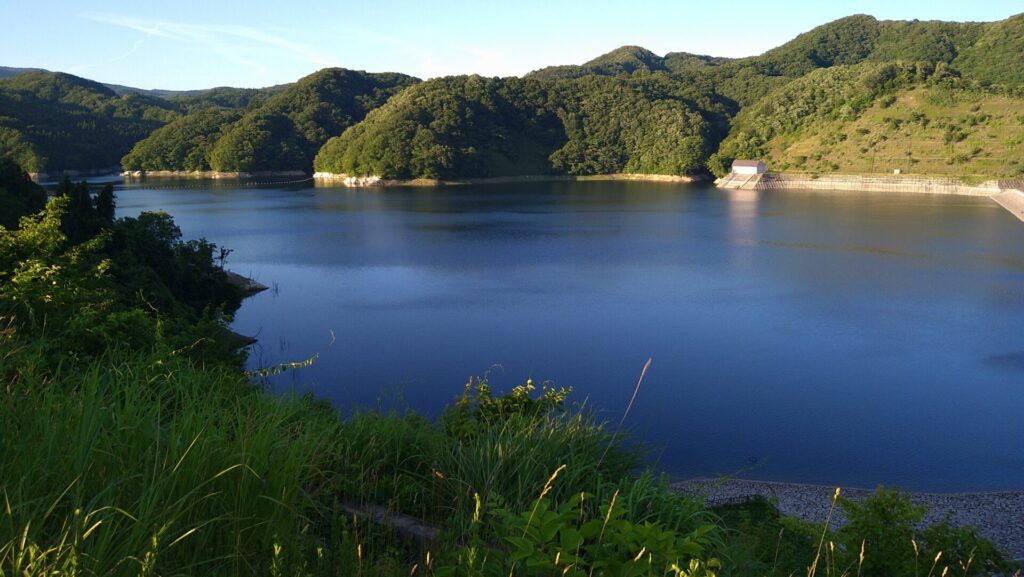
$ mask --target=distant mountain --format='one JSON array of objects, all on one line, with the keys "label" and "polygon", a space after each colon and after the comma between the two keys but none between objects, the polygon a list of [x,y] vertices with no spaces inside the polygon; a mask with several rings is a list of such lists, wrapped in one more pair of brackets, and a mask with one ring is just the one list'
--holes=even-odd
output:
[{"label": "distant mountain", "polygon": [[[258,106],[291,85],[278,86],[261,89],[218,88],[186,91],[148,90],[104,84],[67,74],[35,69],[0,67],[0,156],[9,156],[30,172],[58,172],[66,170],[117,169],[123,156],[139,141],[153,134],[155,130],[189,112],[212,108],[241,111],[233,115],[215,115],[215,118],[237,120],[248,108]],[[197,154],[208,156],[208,150],[182,152],[165,156],[163,164],[170,158],[194,159]],[[185,132],[190,133],[210,120],[210,115],[200,115]]]},{"label": "distant mountain", "polygon": [[63,73],[29,72],[0,80],[0,156],[9,156],[29,172],[49,172],[70,169],[97,169],[117,166],[121,156],[139,140],[178,116],[177,107],[165,100],[137,94],[119,95],[102,84]]},{"label": "distant mountain", "polygon": [[49,72],[45,70],[36,68],[19,68],[0,66],[0,79],[13,77],[32,72]]},{"label": "distant mountain", "polygon": [[629,75],[637,71],[668,71],[663,58],[644,48],[636,46],[623,46],[580,65],[574,65],[552,66],[528,73],[526,77],[541,80],[548,80],[571,79],[589,75],[612,76]]},{"label": "distant mountain", "polygon": [[[244,88],[218,87],[207,89],[184,90],[144,89],[115,84],[101,83],[118,95],[133,93],[148,96],[169,99],[185,103],[200,102],[208,99],[212,101],[221,100],[215,103],[221,106],[232,106],[228,102],[235,101],[235,107],[239,107],[236,103],[244,98],[241,96],[267,93],[272,94],[284,89],[288,84],[256,89]],[[0,66],[0,79],[13,77],[32,72],[55,73],[49,70],[38,68],[19,68]]]},{"label": "distant mountain", "polygon": [[218,87],[209,89],[173,92],[168,90],[163,97],[187,110],[209,107],[219,107],[233,109],[245,109],[261,105],[269,98],[291,87],[293,83],[256,89],[246,88]]}]

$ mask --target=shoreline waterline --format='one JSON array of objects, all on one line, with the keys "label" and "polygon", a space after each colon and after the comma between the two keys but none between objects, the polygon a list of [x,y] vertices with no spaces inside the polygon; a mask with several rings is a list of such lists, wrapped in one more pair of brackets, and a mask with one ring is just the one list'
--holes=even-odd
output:
[{"label": "shoreline waterline", "polygon": [[340,184],[347,187],[404,186],[414,187],[451,186],[482,184],[498,184],[524,182],[573,182],[596,181],[633,181],[679,183],[686,183],[706,181],[711,178],[700,175],[670,175],[648,174],[616,173],[597,175],[567,175],[549,174],[467,178],[453,179],[430,179],[426,178],[404,179],[386,179],[379,176],[355,176],[342,173],[315,172],[312,177],[316,184],[333,185]]},{"label": "shoreline waterline", "polygon": [[164,178],[173,179],[187,178],[200,179],[211,179],[215,180],[226,179],[263,178],[270,177],[309,177],[309,172],[302,170],[245,171],[181,171],[169,170],[151,171],[139,170],[129,171],[121,171],[121,176],[127,179]]},{"label": "shoreline waterline", "polygon": [[765,173],[760,175],[752,175],[736,185],[732,185],[740,177],[727,176],[716,180],[715,185],[724,190],[773,191],[784,190],[797,190],[843,192],[887,192],[962,196],[987,197],[1024,222],[1024,181],[1003,181],[996,179],[988,179],[975,184],[968,184],[960,179],[949,177],[934,177],[910,175],[846,175],[840,174],[822,175],[802,173]]}]

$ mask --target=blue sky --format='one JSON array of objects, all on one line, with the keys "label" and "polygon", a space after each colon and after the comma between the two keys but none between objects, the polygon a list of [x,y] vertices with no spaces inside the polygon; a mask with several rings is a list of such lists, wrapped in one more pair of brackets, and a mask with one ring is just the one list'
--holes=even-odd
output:
[{"label": "blue sky", "polygon": [[336,66],[373,71],[398,71],[425,78],[454,74],[476,73],[489,76],[520,75],[546,65],[580,63],[622,45],[636,44],[659,53],[678,51],[736,57],[759,54],[815,26],[850,14],[866,13],[882,19],[993,21],[1024,11],[1021,0],[808,2],[798,1],[633,1],[520,0],[515,2],[422,0],[416,1],[383,0],[318,2],[302,0],[193,1],[96,0],[89,2],[45,0],[0,0],[0,21],[4,22],[4,34],[0,35],[0,65],[60,70],[104,82],[147,88],[191,89],[225,85],[255,87],[291,82],[322,67]]}]

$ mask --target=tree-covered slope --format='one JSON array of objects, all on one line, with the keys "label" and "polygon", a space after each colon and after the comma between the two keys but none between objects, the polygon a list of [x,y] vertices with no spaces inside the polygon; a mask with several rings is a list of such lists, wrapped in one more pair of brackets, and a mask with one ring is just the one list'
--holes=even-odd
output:
[{"label": "tree-covered slope", "polygon": [[317,171],[358,175],[374,175],[390,178],[454,178],[556,173],[570,174],[631,173],[690,174],[699,169],[709,146],[713,125],[705,116],[714,117],[715,111],[702,109],[698,102],[705,102],[710,110],[714,102],[661,74],[626,79],[594,76],[554,82],[525,78],[487,79],[476,76],[452,77],[428,81],[403,93],[324,146],[314,162]]},{"label": "tree-covered slope", "polygon": [[550,155],[555,170],[578,175],[613,173],[631,173],[685,175],[699,171],[704,159],[712,148],[715,129],[713,121],[722,112],[714,108],[714,99],[693,93],[690,88],[663,75],[646,75],[628,79],[596,77],[590,77],[559,84],[556,91],[560,117],[566,134],[566,143]]},{"label": "tree-covered slope", "polygon": [[957,77],[943,64],[934,67],[927,63],[866,63],[817,70],[775,91],[755,105],[743,110],[735,119],[732,130],[708,164],[714,173],[722,175],[734,158],[763,158],[771,170],[794,170],[820,172],[870,173],[889,172],[895,169],[908,173],[964,175],[1017,176],[1024,172],[1024,99],[979,89],[973,82]]},{"label": "tree-covered slope", "polygon": [[562,138],[560,123],[550,102],[550,90],[548,84],[528,79],[492,79],[475,76],[437,78],[406,90],[369,114],[365,120],[328,141],[316,156],[314,166],[317,171],[398,178],[449,178],[459,176],[499,176],[550,172],[546,157]]},{"label": "tree-covered slope", "polygon": [[970,46],[958,51],[957,58],[951,63],[966,76],[982,82],[1020,91],[1024,88],[1024,26],[1024,14],[1019,14],[1004,20],[986,25],[980,30],[976,40]]},{"label": "tree-covered slope", "polygon": [[161,171],[211,171],[211,157],[214,145],[223,134],[223,130],[242,117],[242,111],[215,107],[199,109],[177,119],[158,129],[135,145],[121,160],[121,165],[130,170]]},{"label": "tree-covered slope", "polygon": [[273,96],[285,90],[292,85],[288,84],[255,89],[249,88],[218,87],[204,90],[172,92],[162,96],[187,112],[198,109],[217,107],[233,109],[248,109],[257,107],[261,105]]},{"label": "tree-covered slope", "polygon": [[68,169],[97,169],[117,166],[121,157],[137,142],[178,115],[176,108],[165,100],[134,94],[118,95],[101,84],[63,73],[31,72],[0,80],[0,155],[9,156],[30,172],[53,171]]},{"label": "tree-covered slope", "polygon": [[[233,89],[222,89],[180,100],[192,107],[184,118],[140,143],[121,160],[125,170],[196,170],[243,171],[310,170],[315,153],[327,140],[363,118],[371,110],[381,105],[391,96],[418,80],[409,76],[390,73],[376,74],[334,68],[322,70],[283,88],[270,89],[253,94]],[[244,105],[247,110],[238,114],[216,106],[225,104]]]}]

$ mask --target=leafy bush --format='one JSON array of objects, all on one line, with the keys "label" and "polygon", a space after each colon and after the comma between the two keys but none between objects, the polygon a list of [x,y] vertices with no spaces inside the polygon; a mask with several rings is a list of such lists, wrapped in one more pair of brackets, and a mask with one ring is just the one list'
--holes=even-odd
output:
[{"label": "leafy bush", "polygon": [[974,528],[955,529],[946,521],[922,529],[921,523],[927,508],[914,504],[897,490],[880,487],[869,497],[861,502],[840,498],[839,503],[848,521],[834,536],[839,547],[837,567],[857,567],[860,574],[866,577],[895,577],[945,573],[946,567],[963,575],[985,575],[1012,570],[1016,564],[1004,557],[990,541],[979,536]]},{"label": "leafy bush", "polygon": [[[545,495],[557,479],[560,468],[549,479],[531,508],[522,511],[499,508],[491,510],[484,520],[475,515],[471,544],[443,557],[433,573],[438,576],[544,576],[556,574],[579,577],[594,575],[611,576],[637,576],[654,574],[686,576],[712,575],[720,565],[716,559],[704,560],[716,527],[710,524],[698,526],[688,533],[680,533],[657,522],[635,522],[630,520],[626,505],[616,499],[617,492],[607,501],[594,502],[593,496],[583,492],[574,495],[557,507]],[[498,537],[500,545],[495,547],[485,535]]]}]

